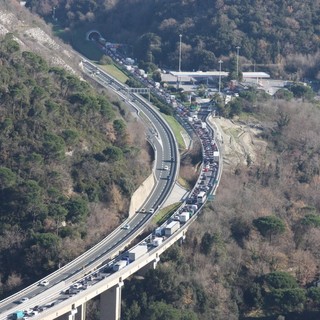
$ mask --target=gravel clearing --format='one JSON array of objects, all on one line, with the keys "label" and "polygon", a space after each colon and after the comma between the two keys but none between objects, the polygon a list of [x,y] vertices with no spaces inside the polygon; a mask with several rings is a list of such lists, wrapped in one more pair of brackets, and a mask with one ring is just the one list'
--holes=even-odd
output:
[{"label": "gravel clearing", "polygon": [[61,47],[47,34],[42,30],[39,28],[30,28],[23,33],[28,36],[29,36],[44,46],[54,50],[61,50]]},{"label": "gravel clearing", "polygon": [[[22,50],[31,51],[40,54],[46,58],[51,65],[58,66],[66,69],[73,74],[77,74],[76,70],[67,62],[68,60],[74,62],[78,60],[75,54],[70,50],[65,47],[47,33],[39,27],[32,26],[23,20],[19,20],[15,15],[2,9],[0,13],[0,36],[3,36],[8,33],[14,33],[14,38],[19,44]],[[27,15],[32,13],[26,12]],[[25,10],[23,7],[21,10]]]},{"label": "gravel clearing", "polygon": [[253,164],[257,160],[259,156],[264,155],[267,147],[267,142],[259,138],[260,130],[236,121],[233,121],[229,119],[221,118],[211,118],[212,123],[219,128],[219,136],[216,137],[221,143],[224,165],[224,170],[234,170],[239,164],[243,165],[247,165],[248,157],[249,157]]},{"label": "gravel clearing", "polygon": [[9,32],[7,28],[0,24],[0,34],[1,36],[4,35]]}]

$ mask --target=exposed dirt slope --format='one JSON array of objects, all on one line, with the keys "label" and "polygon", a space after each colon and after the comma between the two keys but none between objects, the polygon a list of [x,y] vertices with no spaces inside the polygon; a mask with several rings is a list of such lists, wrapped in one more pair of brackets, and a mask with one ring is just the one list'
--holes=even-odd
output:
[{"label": "exposed dirt slope", "polygon": [[56,66],[65,67],[69,72],[76,73],[79,58],[73,53],[69,47],[64,44],[58,39],[52,36],[49,27],[39,18],[33,15],[25,8],[13,1],[9,3],[0,3],[0,35],[1,37],[8,33],[13,33],[15,39],[20,45],[21,49],[38,53],[47,59],[48,62]]},{"label": "exposed dirt slope", "polygon": [[223,118],[213,118],[213,122],[216,127],[218,127],[218,133],[216,138],[221,141],[224,163],[224,170],[234,170],[238,164],[247,164],[251,161],[253,163],[258,159],[261,154],[265,154],[265,150],[267,146],[267,142],[259,138],[260,129],[257,129],[255,125],[249,124],[244,124],[244,123]]}]

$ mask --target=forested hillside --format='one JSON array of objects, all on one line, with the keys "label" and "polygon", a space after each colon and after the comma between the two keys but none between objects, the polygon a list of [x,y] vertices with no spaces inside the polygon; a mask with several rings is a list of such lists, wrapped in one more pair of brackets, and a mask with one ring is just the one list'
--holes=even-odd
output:
[{"label": "forested hillside", "polygon": [[[320,113],[319,108],[309,103],[277,100],[270,102],[258,101],[254,109],[233,120],[246,130],[245,123],[254,123],[260,128],[256,134],[255,144],[257,139],[265,145],[254,158],[246,157],[243,164],[230,165],[230,160],[226,157],[222,179],[214,201],[208,204],[199,218],[188,231],[185,244],[181,246],[177,245],[163,255],[157,269],[148,273],[143,281],[138,278],[126,283],[123,290],[124,304],[123,312],[125,320],[195,319],[218,320],[255,319],[276,320],[319,320],[320,296],[320,288],[315,285],[319,278],[320,253],[319,243],[320,231],[319,162],[320,142],[319,144]],[[232,129],[230,139],[237,139],[238,135],[237,129]]]},{"label": "forested hillside", "polygon": [[[275,73],[289,75],[293,78],[299,76],[318,77],[319,67],[320,5],[319,1],[309,0],[304,1],[294,0],[275,1],[271,0],[264,1],[256,0],[222,0],[204,1],[190,0],[185,1],[175,0],[144,0],[128,1],[112,0],[45,0],[41,1],[27,0],[27,7],[50,20],[54,9],[54,16],[61,27],[65,28],[71,42],[74,34],[93,28],[99,30],[108,41],[127,44],[133,47],[133,53],[136,58],[174,69],[178,67],[179,34],[182,34],[182,70],[207,70],[218,69],[218,58],[235,54],[237,45],[241,47],[239,52],[244,69],[253,69],[253,63],[262,64],[270,68]],[[226,63],[223,68],[228,68]]]},{"label": "forested hillside", "polygon": [[113,102],[104,94],[97,94],[88,83],[58,67],[52,67],[40,56],[32,52],[21,50],[12,33],[0,38],[0,239],[0,268],[1,272],[0,293],[12,290],[58,268],[96,242],[119,223],[127,214],[130,196],[148,174],[150,160],[145,148],[140,125],[135,122],[117,100]]},{"label": "forested hillside", "polygon": [[[215,200],[207,205],[203,213],[188,231],[184,246],[177,245],[163,255],[156,270],[124,282],[122,316],[124,320],[193,320],[198,319],[213,320],[260,319],[315,320],[320,318],[320,289],[315,285],[319,278],[320,255],[319,140],[320,116],[319,105],[313,99],[313,94],[299,95],[301,87],[279,92],[272,100],[252,88],[219,111],[244,127],[251,124],[259,128],[257,135],[266,146],[253,160],[248,154],[244,162],[224,171]],[[85,83],[59,69],[47,66],[44,60],[28,52],[19,51],[16,43],[8,36],[2,43],[0,74],[3,78],[1,120],[1,202],[5,204],[1,212],[1,270],[13,270],[2,274],[3,287],[8,290],[21,283],[20,275],[29,275],[34,264],[44,265],[42,272],[49,271],[84,247],[92,226],[103,221],[105,211],[88,211],[96,206],[122,211],[123,195],[131,194],[132,184],[143,171],[138,161],[137,171],[128,170],[127,158],[136,163],[138,150],[132,147],[127,130],[115,107],[107,99],[95,95]],[[27,6],[63,30],[64,36],[72,43],[75,36],[82,37],[89,29],[98,29],[109,41],[126,44],[136,58],[177,70],[179,51],[179,34],[182,34],[182,70],[218,68],[217,60],[223,56],[224,68],[228,68],[227,58],[234,55],[239,44],[241,68],[252,69],[253,61],[268,67],[275,74],[297,79],[305,76],[319,78],[319,1],[227,0],[202,1],[112,0],[27,0]],[[87,307],[89,320],[100,319],[91,301]],[[66,251],[58,251],[62,241]],[[234,129],[233,136],[238,138],[238,132]]]}]

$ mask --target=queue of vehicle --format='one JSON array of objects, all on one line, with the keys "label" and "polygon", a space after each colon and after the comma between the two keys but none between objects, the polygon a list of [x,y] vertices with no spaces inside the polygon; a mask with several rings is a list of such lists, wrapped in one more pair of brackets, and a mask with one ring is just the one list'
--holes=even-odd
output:
[{"label": "queue of vehicle", "polygon": [[[61,295],[70,297],[108,277],[109,275],[122,269],[154,248],[159,246],[168,238],[169,238],[198,211],[205,202],[208,193],[213,187],[218,170],[219,160],[219,152],[215,143],[211,136],[206,124],[195,116],[190,114],[188,109],[178,102],[177,109],[178,115],[190,126],[195,130],[202,143],[203,149],[203,166],[201,174],[197,184],[184,204],[178,210],[165,224],[165,225],[155,229],[154,233],[145,239],[144,245],[139,245],[125,253],[121,258],[106,266],[103,266],[98,270],[85,276],[84,278],[74,283],[67,289],[61,292]],[[31,310],[17,311],[11,315],[11,319],[29,319],[36,315],[40,312],[55,305],[65,299],[60,299],[42,306],[34,306]],[[164,92],[153,80],[146,78],[141,70],[137,71],[136,68],[132,68],[133,72],[138,73],[144,82],[148,82],[148,87],[152,87],[158,95],[162,96],[168,102],[173,100],[170,94]],[[40,287],[49,285],[49,280],[44,280],[39,283]],[[29,300],[26,296],[19,301],[21,304]],[[127,224],[122,228],[129,231],[130,225]],[[162,170],[168,171],[169,167],[165,165]],[[152,207],[149,211],[150,214],[155,213]],[[115,58],[120,62],[119,58]]]}]

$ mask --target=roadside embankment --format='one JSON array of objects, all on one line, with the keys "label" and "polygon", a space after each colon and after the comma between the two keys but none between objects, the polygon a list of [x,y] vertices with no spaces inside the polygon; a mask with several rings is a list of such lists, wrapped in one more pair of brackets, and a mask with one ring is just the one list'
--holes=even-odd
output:
[{"label": "roadside embankment", "polygon": [[149,176],[139,187],[134,193],[131,198],[129,210],[129,217],[133,216],[138,209],[142,206],[151,193],[155,185],[155,178],[153,173],[149,175]]}]

